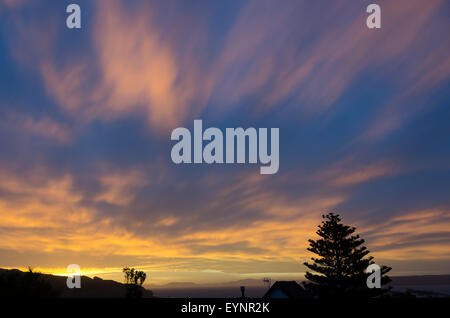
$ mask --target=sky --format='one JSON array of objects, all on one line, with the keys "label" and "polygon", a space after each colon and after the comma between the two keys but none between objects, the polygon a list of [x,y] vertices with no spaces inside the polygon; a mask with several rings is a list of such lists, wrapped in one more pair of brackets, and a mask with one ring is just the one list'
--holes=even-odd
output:
[{"label": "sky", "polygon": [[[322,213],[339,213],[345,223],[356,226],[377,263],[392,266],[392,275],[450,274],[450,59],[450,1],[441,0],[375,1],[381,6],[381,29],[366,28],[366,6],[374,1],[171,1],[51,1],[1,0],[0,5],[0,268],[25,268],[29,265],[44,272],[62,274],[69,264],[79,264],[83,273],[122,281],[121,267],[132,266],[147,271],[149,286],[174,282],[214,283],[248,278],[299,279],[305,274],[304,262],[314,255],[307,251],[308,239],[314,238]],[[193,129],[193,120],[202,118],[204,127],[278,127],[280,131],[280,169],[275,175],[260,175],[258,165],[174,164],[171,160],[171,131],[178,126]],[[81,5],[82,29],[66,28],[66,6],[72,2]]]}]

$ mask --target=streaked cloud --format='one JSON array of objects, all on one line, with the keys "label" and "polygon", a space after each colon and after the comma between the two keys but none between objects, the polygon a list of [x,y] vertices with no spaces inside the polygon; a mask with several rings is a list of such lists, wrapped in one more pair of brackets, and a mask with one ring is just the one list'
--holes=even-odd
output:
[{"label": "streaked cloud", "polygon": [[[185,280],[226,280],[272,273],[284,278],[303,274],[302,262],[311,256],[306,250],[308,238],[314,237],[321,214],[332,211],[342,214],[346,223],[356,225],[376,258],[397,265],[393,272],[440,272],[450,261],[448,223],[450,202],[445,191],[450,185],[448,109],[449,41],[441,32],[449,27],[445,1],[379,1],[383,11],[382,30],[365,29],[365,2],[258,1],[230,2],[85,1],[80,4],[87,14],[82,31],[69,31],[64,28],[64,4],[30,4],[8,0],[1,3],[0,66],[0,146],[3,151],[0,161],[0,266],[23,267],[29,265],[59,273],[64,272],[67,261],[80,264],[89,273],[120,279],[120,266],[137,266],[152,272],[151,280],[162,284],[176,277]],[[170,131],[178,125],[189,126],[196,117],[215,127],[280,127],[280,173],[267,179],[252,166],[174,165],[170,162]],[[420,256],[422,265],[410,266]]]},{"label": "streaked cloud", "polygon": [[0,124],[0,128],[13,133],[16,134],[19,127],[20,131],[18,134],[22,133],[26,135],[34,135],[43,138],[50,139],[63,144],[69,142],[71,137],[71,131],[67,126],[49,117],[36,118],[29,115],[23,115],[16,113],[10,113],[5,116]]},{"label": "streaked cloud", "polygon": [[103,191],[96,196],[95,200],[117,205],[121,205],[123,206],[129,204],[134,198],[137,190],[148,183],[142,171],[133,170],[124,172],[117,171],[113,171],[100,176],[99,179],[103,189]]},{"label": "streaked cloud", "polygon": [[450,214],[448,208],[437,208],[435,209],[414,211],[410,211],[396,217],[388,218],[385,222],[369,227],[365,229],[371,237],[371,241],[372,249],[376,251],[381,257],[386,256],[395,259],[410,259],[416,257],[422,259],[431,259],[444,258],[448,257],[448,245],[450,241]]},{"label": "streaked cloud", "polygon": [[321,182],[325,182],[338,187],[345,187],[369,181],[380,177],[391,176],[398,173],[400,170],[395,164],[383,161],[371,163],[359,163],[354,159],[346,158],[330,167],[326,170],[320,173],[317,177],[317,181]]}]

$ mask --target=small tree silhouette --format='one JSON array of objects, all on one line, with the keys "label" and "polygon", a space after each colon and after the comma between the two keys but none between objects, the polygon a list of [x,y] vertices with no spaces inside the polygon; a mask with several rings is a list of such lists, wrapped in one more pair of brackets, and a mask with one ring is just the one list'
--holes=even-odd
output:
[{"label": "small tree silhouette", "polygon": [[125,276],[125,282],[127,286],[127,290],[126,297],[129,298],[141,298],[142,296],[143,288],[142,286],[147,276],[145,272],[136,270],[134,268],[124,267],[123,270],[122,270]]},{"label": "small tree silhouette", "polygon": [[[363,245],[365,241],[358,235],[353,235],[356,229],[347,225],[342,224],[340,216],[332,213],[321,216],[324,220],[316,233],[321,237],[316,240],[309,240],[310,246],[308,250],[320,256],[320,258],[312,258],[312,263],[305,262],[304,265],[311,270],[317,273],[317,275],[307,271],[305,277],[311,282],[305,282],[304,285],[309,291],[318,296],[323,297],[373,297],[384,293],[389,289],[369,289],[366,284],[368,275],[365,271],[370,264],[374,264],[373,257],[367,255],[371,252]],[[381,266],[381,285],[385,284],[390,281],[389,277],[384,275],[392,269],[386,266]]]}]

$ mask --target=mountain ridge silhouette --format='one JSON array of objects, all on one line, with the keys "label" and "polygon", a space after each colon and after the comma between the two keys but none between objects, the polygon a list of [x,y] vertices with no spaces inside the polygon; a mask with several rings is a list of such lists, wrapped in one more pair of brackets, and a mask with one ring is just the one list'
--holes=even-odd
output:
[{"label": "mountain ridge silhouette", "polygon": [[[77,288],[69,289],[66,284],[67,278],[66,276],[58,276],[50,274],[40,273],[41,279],[50,283],[53,289],[59,291],[59,297],[64,298],[124,298],[128,287],[124,284],[113,280],[107,280],[97,277],[92,278],[85,276],[81,276],[81,288]],[[0,268],[0,275],[24,275],[27,273],[16,269],[4,269]],[[154,297],[152,291],[141,287],[143,289],[142,294],[144,298]]]}]

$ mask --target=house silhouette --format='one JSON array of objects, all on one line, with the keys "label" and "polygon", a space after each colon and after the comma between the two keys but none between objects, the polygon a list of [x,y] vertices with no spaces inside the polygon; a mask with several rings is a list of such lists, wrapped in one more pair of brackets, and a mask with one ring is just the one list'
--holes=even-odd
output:
[{"label": "house silhouette", "polygon": [[312,298],[312,295],[309,293],[300,285],[295,281],[276,281],[270,288],[262,298],[287,298],[291,299],[300,298]]}]

